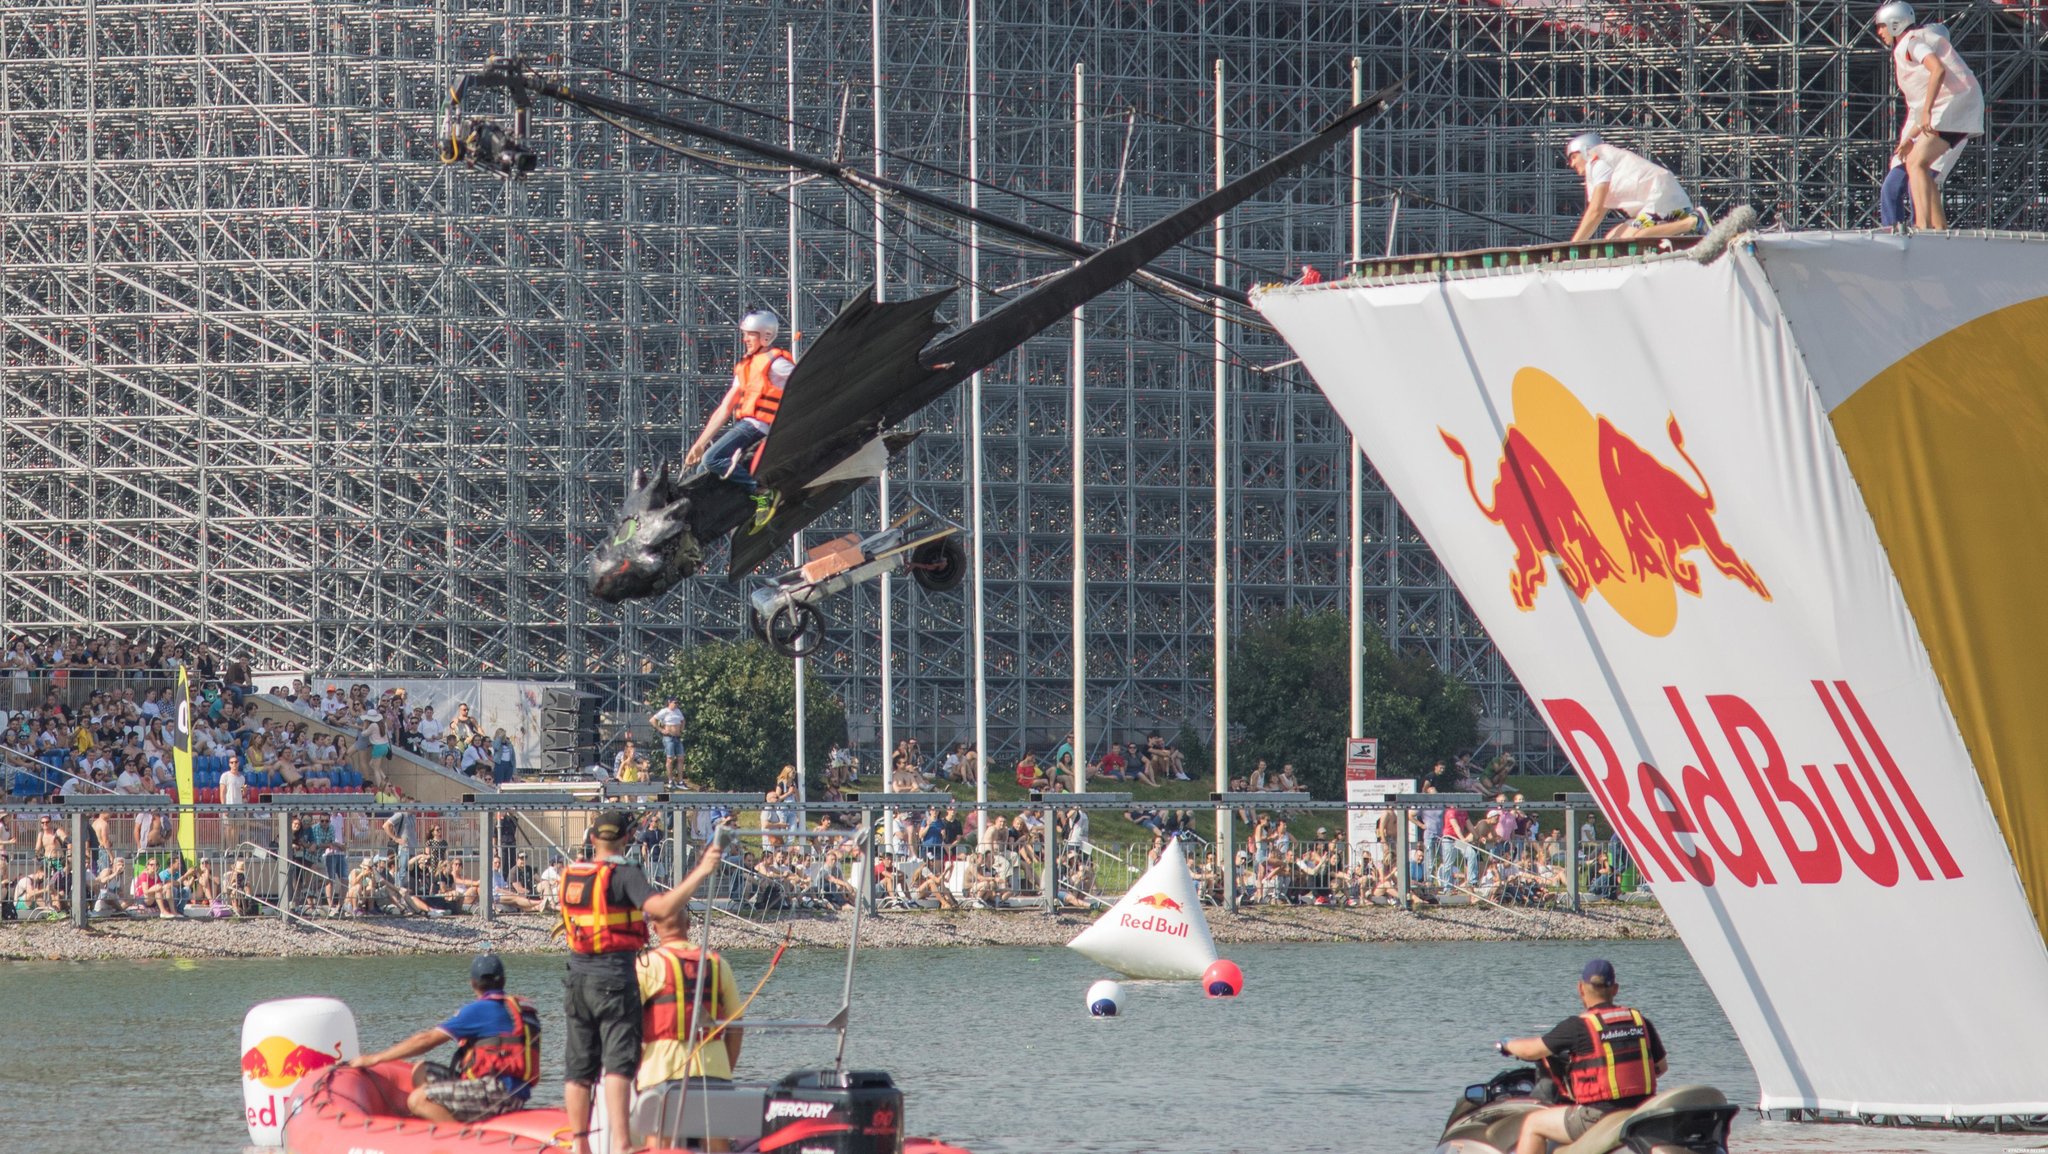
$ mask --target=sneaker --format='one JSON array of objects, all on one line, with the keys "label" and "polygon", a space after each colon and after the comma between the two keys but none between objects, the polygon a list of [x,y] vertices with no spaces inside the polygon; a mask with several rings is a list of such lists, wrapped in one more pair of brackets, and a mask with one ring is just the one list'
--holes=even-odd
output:
[{"label": "sneaker", "polygon": [[754,507],[752,530],[757,532],[765,527],[774,516],[779,506],[780,496],[776,491],[755,491],[751,496]]}]

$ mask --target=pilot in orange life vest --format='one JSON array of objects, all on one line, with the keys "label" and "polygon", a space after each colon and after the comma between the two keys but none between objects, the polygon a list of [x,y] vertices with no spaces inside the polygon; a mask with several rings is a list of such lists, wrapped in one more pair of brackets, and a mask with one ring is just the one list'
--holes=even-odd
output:
[{"label": "pilot in orange life vest", "polygon": [[772,312],[764,309],[750,312],[739,322],[744,354],[735,367],[733,383],[686,455],[685,466],[694,467],[703,460],[714,473],[750,489],[754,487],[752,468],[755,450],[767,436],[781,403],[784,389],[795,367],[789,351],[771,345],[779,331],[780,319]]},{"label": "pilot in orange life vest", "polygon": [[453,1068],[422,1061],[416,1068],[407,1106],[413,1116],[438,1122],[475,1122],[523,1107],[540,1075],[540,1022],[537,1012],[526,1002],[504,994],[505,972],[501,959],[488,953],[472,961],[471,984],[478,997],[440,1025],[419,1032],[381,1052],[352,1059],[346,1065],[357,1069],[419,1056],[453,1039],[459,1043]]},{"label": "pilot in orange life vest", "polygon": [[1657,1079],[1667,1069],[1665,1050],[1657,1031],[1639,1011],[1613,1004],[1619,988],[1612,963],[1597,958],[1585,964],[1577,989],[1586,1012],[1565,1020],[1542,1036],[1505,1039],[1498,1045],[1503,1054],[1537,1063],[1555,1056],[1566,1058],[1568,1066],[1564,1091],[1572,1104],[1533,1111],[1525,1116],[1517,1148],[1518,1154],[1546,1154],[1550,1144],[1575,1141],[1607,1114],[1638,1105],[1656,1092]]},{"label": "pilot in orange life vest", "polygon": [[[744,1030],[728,1019],[737,1016],[742,1005],[731,965],[717,951],[710,951],[708,968],[700,962],[699,947],[689,940],[690,917],[686,909],[678,909],[671,915],[647,919],[659,943],[638,957],[638,987],[643,1006],[642,1055],[638,1074],[636,1102],[651,1096],[667,1097],[673,1082],[685,1079],[731,1080],[739,1059]],[[712,1138],[704,1148],[713,1151],[730,1148],[721,1140]]]},{"label": "pilot in orange life vest", "polygon": [[[655,893],[640,867],[620,860],[636,825],[631,812],[612,810],[599,814],[590,831],[592,858],[567,867],[557,888],[563,929],[572,953],[565,982],[566,1039],[564,1104],[568,1114],[574,1154],[590,1154],[589,1137],[593,1087],[601,1081],[608,1119],[627,1118],[633,1083],[640,1063],[642,1010],[636,975],[636,957],[649,940],[648,923],[670,917],[687,903],[717,867],[721,856],[715,842],[706,845],[697,866],[674,888]],[[632,1146],[627,1126],[613,1126],[607,1132],[611,1151],[616,1154]]]}]

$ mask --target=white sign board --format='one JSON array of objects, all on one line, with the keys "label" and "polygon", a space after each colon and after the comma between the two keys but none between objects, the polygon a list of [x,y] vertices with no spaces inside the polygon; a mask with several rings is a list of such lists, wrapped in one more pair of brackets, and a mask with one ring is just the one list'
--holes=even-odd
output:
[{"label": "white sign board", "polygon": [[[1347,808],[1347,840],[1352,862],[1364,861],[1369,856],[1373,862],[1381,862],[1387,850],[1378,836],[1378,823],[1385,810]],[[1413,779],[1346,779],[1346,802],[1351,805],[1379,802],[1388,797],[1414,793],[1417,785]]]}]

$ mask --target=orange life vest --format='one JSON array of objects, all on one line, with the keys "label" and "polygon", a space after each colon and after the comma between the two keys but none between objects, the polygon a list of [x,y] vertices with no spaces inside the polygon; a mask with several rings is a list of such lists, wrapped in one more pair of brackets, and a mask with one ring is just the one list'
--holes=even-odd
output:
[{"label": "orange life vest", "polygon": [[540,1079],[540,1021],[537,1011],[519,1000],[499,992],[490,992],[480,996],[504,1003],[513,1023],[511,1033],[462,1042],[455,1055],[454,1068],[463,1079],[474,1080],[506,1075],[529,1088]]},{"label": "orange life vest", "polygon": [[735,375],[740,391],[732,415],[734,419],[752,418],[772,426],[782,398],[783,389],[775,383],[771,369],[777,358],[794,360],[788,351],[778,348],[769,348],[743,358],[736,366]]},{"label": "orange life vest", "polygon": [[1637,1010],[1611,1005],[1589,1011],[1581,1016],[1592,1044],[1590,1052],[1574,1056],[1569,1066],[1567,1092],[1574,1103],[1583,1104],[1640,1098],[1655,1093],[1656,1081],[1655,1063],[1651,1052],[1649,1023]]},{"label": "orange life vest", "polygon": [[[643,1004],[642,1044],[660,1041],[682,1041],[699,1037],[708,1030],[694,1027],[691,1021],[700,965],[699,955],[694,947],[663,945],[652,950],[652,957],[663,966],[662,986]],[[714,953],[711,968],[704,976],[703,1006],[707,1026],[722,1017],[726,1008],[719,1004],[719,959]]]},{"label": "orange life vest", "polygon": [[564,870],[559,889],[559,902],[565,935],[572,952],[588,955],[638,951],[647,945],[649,938],[643,911],[636,907],[617,909],[610,906],[607,895],[610,880],[617,863],[608,861],[578,862]]}]

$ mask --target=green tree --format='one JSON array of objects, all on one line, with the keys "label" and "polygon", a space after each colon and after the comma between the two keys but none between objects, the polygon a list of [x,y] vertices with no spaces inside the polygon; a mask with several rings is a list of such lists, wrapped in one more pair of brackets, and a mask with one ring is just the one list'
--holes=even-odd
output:
[{"label": "green tree", "polygon": [[[1231,721],[1244,731],[1232,749],[1233,776],[1248,774],[1255,759],[1266,758],[1275,773],[1283,762],[1292,762],[1303,784],[1318,798],[1342,797],[1343,747],[1349,720],[1348,618],[1336,613],[1309,615],[1296,612],[1268,618],[1247,628],[1232,645],[1229,694]],[[1478,709],[1470,687],[1446,675],[1424,655],[1396,655],[1380,633],[1366,632],[1365,734],[1380,738],[1380,775],[1421,778],[1437,762],[1478,744]]]},{"label": "green tree", "polygon": [[[693,778],[720,790],[758,792],[769,790],[782,766],[795,762],[794,706],[795,684],[793,663],[752,640],[741,642],[707,642],[677,651],[651,699],[658,704],[673,695],[687,718],[685,766]],[[822,769],[831,746],[846,736],[846,716],[843,704],[820,677],[806,678],[806,751],[811,787],[822,781]]]}]

